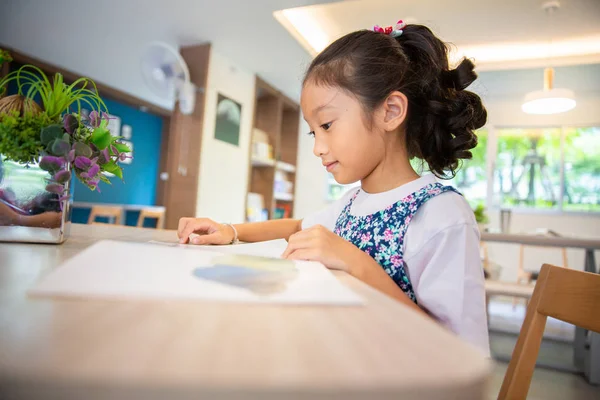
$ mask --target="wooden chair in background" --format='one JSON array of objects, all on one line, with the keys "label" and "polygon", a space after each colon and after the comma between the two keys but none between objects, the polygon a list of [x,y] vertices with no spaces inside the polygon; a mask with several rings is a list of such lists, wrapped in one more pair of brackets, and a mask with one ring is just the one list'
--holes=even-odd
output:
[{"label": "wooden chair in background", "polygon": [[165,210],[160,211],[151,209],[142,209],[138,218],[137,227],[143,227],[145,219],[157,219],[156,228],[159,229],[164,229],[165,217]]},{"label": "wooden chair in background", "polygon": [[[526,271],[524,265],[524,261],[525,245],[520,245],[519,252],[519,260],[518,265],[517,278],[516,282],[519,283],[531,284],[537,280],[540,272],[534,271]],[[561,248],[563,262],[562,267],[569,268],[566,248]],[[514,310],[519,300],[518,298],[513,298],[513,310]],[[528,247],[534,247],[533,245]],[[527,299],[525,304],[527,305]]]},{"label": "wooden chair in background", "polygon": [[552,317],[595,332],[600,332],[600,318],[598,318],[598,306],[600,302],[600,275],[544,264],[541,269],[533,294],[529,303],[524,321],[498,396],[498,400],[511,399],[525,399],[529,389],[545,327],[547,317]]},{"label": "wooden chair in background", "polygon": [[102,224],[102,222],[96,222],[96,217],[103,217],[108,218],[109,222],[107,223],[112,224],[121,225],[121,221],[123,212],[123,208],[114,206],[93,206],[88,220],[88,224]]}]

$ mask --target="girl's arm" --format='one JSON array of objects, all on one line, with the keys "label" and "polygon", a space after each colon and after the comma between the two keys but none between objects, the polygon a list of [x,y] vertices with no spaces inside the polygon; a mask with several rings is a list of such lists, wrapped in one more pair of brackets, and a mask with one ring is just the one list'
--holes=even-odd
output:
[{"label": "girl's arm", "polygon": [[323,263],[328,268],[344,271],[389,296],[403,303],[413,310],[426,314],[428,314],[411,300],[378,263],[367,253],[361,250],[353,244],[322,226],[318,225],[300,231],[289,238],[287,248],[281,257],[290,259],[316,261]]},{"label": "girl's arm", "polygon": [[413,302],[393,280],[381,266],[367,253],[360,251],[353,254],[353,260],[349,261],[349,273],[353,276],[383,293],[397,300],[414,310],[429,316],[426,311]]},{"label": "girl's arm", "polygon": [[262,222],[238,224],[234,225],[234,226],[237,231],[239,240],[245,242],[256,242],[280,239],[288,239],[293,234],[301,230],[301,224],[302,220],[292,219],[280,219]]},{"label": "girl's arm", "polygon": [[[181,243],[187,243],[207,245],[210,244],[229,244],[235,239],[235,231],[237,231],[237,239],[244,242],[257,242],[278,239],[287,239],[293,234],[301,230],[301,220],[291,219],[284,219],[253,223],[236,224],[234,230],[231,225],[218,223],[212,220],[205,218],[182,218],[179,223],[178,234]],[[191,233],[198,235],[190,240]]]}]

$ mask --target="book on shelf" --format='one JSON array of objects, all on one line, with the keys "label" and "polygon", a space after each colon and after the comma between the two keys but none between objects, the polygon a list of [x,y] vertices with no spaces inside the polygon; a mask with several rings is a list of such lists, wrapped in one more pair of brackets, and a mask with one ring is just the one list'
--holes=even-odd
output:
[{"label": "book on shelf", "polygon": [[274,215],[274,219],[277,219],[290,218],[292,214],[291,204],[287,203],[289,204],[278,204],[275,208]]}]

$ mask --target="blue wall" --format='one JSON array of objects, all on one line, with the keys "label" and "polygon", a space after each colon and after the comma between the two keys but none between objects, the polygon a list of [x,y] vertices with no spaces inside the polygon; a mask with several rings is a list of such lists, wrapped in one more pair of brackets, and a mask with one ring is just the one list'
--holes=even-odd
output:
[{"label": "blue wall", "polygon": [[[90,190],[76,179],[74,187],[74,201],[117,204],[155,205],[157,184],[159,169],[162,129],[163,121],[161,117],[141,111],[137,109],[112,100],[104,99],[110,114],[121,118],[121,127],[128,124],[132,127],[133,159],[131,164],[122,164],[124,180],[122,181],[116,177],[111,177],[112,186],[102,182],[99,184],[100,192]],[[90,209],[73,209],[72,222],[81,223],[86,223],[89,217]],[[127,212],[124,224],[129,225],[135,225],[140,212]]]},{"label": "blue wall", "polygon": [[131,164],[122,164],[124,181],[116,177],[111,178],[112,185],[108,185],[101,182],[99,186],[101,193],[91,191],[77,180],[75,180],[74,195],[74,201],[102,203],[123,204],[155,205],[157,184],[159,169],[162,128],[163,121],[161,117],[143,112],[135,108],[110,100],[104,99],[110,114],[121,118],[121,126],[129,124],[132,128],[133,160]]}]

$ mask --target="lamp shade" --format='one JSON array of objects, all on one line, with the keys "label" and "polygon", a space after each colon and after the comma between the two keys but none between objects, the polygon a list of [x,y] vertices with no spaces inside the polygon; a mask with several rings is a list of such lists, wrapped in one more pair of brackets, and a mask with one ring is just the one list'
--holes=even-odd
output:
[{"label": "lamp shade", "polygon": [[573,109],[576,105],[575,96],[572,90],[561,88],[553,88],[554,74],[554,69],[549,67],[544,69],[544,89],[530,92],[526,94],[522,106],[522,111],[529,114],[555,114],[565,112]]},{"label": "lamp shade", "polygon": [[529,114],[553,114],[565,112],[575,108],[576,104],[574,92],[572,90],[559,88],[547,90],[540,90],[527,93],[522,104],[522,111]]}]

